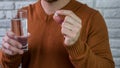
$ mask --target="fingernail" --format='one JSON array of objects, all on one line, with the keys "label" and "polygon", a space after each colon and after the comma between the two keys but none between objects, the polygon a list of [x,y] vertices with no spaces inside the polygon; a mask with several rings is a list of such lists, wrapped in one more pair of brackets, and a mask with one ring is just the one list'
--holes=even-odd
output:
[{"label": "fingernail", "polygon": [[56,13],[53,15],[58,16],[58,14]]}]

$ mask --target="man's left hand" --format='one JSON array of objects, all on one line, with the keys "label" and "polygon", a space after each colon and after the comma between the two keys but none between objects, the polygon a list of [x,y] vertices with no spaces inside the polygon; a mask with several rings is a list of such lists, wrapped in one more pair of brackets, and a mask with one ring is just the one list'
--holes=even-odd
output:
[{"label": "man's left hand", "polygon": [[74,44],[78,39],[79,38],[82,25],[81,19],[74,13],[72,11],[68,10],[60,10],[56,11],[56,14],[60,15],[64,15],[65,17],[61,25],[62,29],[61,27],[61,31],[65,38],[64,43],[65,45],[69,46]]}]

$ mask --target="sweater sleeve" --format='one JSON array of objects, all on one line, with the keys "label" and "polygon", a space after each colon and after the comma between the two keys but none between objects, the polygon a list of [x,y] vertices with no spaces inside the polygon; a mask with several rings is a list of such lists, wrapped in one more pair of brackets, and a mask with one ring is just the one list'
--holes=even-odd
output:
[{"label": "sweater sleeve", "polygon": [[20,66],[22,55],[18,55],[12,56],[2,53],[1,62],[1,67],[4,68],[18,68]]},{"label": "sweater sleeve", "polygon": [[[70,59],[75,68],[114,68],[114,64],[113,59],[111,53],[109,42],[108,33],[107,28],[105,22],[103,18],[100,14],[99,12],[96,12],[90,19],[88,26],[85,28],[88,28],[84,31],[81,31],[81,35],[80,35],[79,39],[76,43],[71,46],[66,46],[66,48],[69,54]],[[81,37],[85,36],[85,35],[82,35],[82,32],[86,32],[88,29],[88,34],[87,32],[86,37],[86,41],[81,40]]]}]

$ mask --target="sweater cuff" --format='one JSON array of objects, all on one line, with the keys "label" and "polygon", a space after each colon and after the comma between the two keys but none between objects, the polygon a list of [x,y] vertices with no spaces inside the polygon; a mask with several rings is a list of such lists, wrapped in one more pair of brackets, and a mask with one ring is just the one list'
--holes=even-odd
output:
[{"label": "sweater cuff", "polygon": [[14,62],[12,63],[17,62],[15,61],[21,59],[21,57],[23,56],[18,54],[13,56],[5,54],[6,53],[2,53],[2,61],[5,62],[9,62],[7,63],[11,62],[9,63]]},{"label": "sweater cuff", "polygon": [[67,50],[71,59],[75,59],[82,58],[83,57],[84,49],[84,42],[79,40],[76,42],[76,43],[70,46],[65,45],[65,47]]}]

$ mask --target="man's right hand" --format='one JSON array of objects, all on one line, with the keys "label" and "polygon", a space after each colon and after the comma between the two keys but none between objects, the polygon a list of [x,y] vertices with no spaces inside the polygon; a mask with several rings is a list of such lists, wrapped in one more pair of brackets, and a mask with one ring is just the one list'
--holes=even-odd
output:
[{"label": "man's right hand", "polygon": [[22,49],[22,44],[16,40],[16,36],[13,32],[9,31],[9,33],[8,31],[4,37],[3,36],[2,43],[2,52],[8,55],[14,55],[19,54],[23,54],[24,52]]}]

